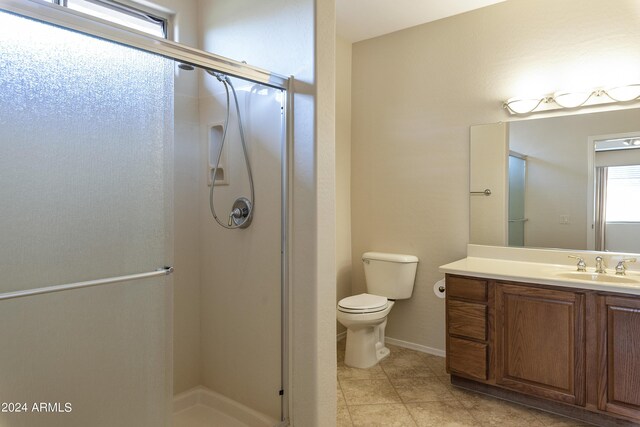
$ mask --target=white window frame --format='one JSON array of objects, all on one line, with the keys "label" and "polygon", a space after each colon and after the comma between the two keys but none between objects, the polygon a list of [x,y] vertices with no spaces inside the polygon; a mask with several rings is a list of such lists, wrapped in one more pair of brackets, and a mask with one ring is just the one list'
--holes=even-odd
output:
[{"label": "white window frame", "polygon": [[[74,0],[94,4],[106,9],[110,9],[119,14],[123,14],[140,20],[141,21],[150,22],[158,25],[162,34],[162,38],[168,39],[169,35],[169,24],[168,19],[157,14],[135,7],[122,3],[111,0]],[[68,7],[68,0],[49,0],[53,3],[64,7]],[[121,25],[127,26],[126,23],[117,22]],[[138,30],[148,34],[155,35],[142,30]],[[99,18],[106,19],[102,16],[95,16]]]}]

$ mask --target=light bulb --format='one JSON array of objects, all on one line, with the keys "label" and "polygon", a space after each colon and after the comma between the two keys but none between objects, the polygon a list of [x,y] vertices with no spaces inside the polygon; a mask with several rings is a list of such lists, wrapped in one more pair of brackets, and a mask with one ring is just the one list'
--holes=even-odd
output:
[{"label": "light bulb", "polygon": [[640,84],[633,84],[631,85],[608,88],[604,91],[609,97],[615,101],[622,102],[626,102],[634,100],[640,97]]},{"label": "light bulb", "polygon": [[564,108],[575,108],[584,105],[595,92],[558,92],[553,95],[553,99],[555,103]]},{"label": "light bulb", "polygon": [[516,114],[525,114],[533,112],[544,100],[546,98],[531,99],[527,99],[511,98],[504,103],[504,107]]}]

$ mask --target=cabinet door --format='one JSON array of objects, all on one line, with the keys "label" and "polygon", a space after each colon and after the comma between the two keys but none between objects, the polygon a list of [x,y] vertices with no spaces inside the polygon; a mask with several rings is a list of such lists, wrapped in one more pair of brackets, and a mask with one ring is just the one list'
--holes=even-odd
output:
[{"label": "cabinet door", "polygon": [[628,298],[613,296],[601,296],[599,310],[599,336],[598,345],[599,349],[598,408],[602,410],[638,419],[640,418],[640,300],[636,298]]},{"label": "cabinet door", "polygon": [[584,294],[525,286],[517,286],[505,284],[496,284],[496,344],[497,358],[496,383],[521,392],[561,401],[570,404],[585,405],[585,346],[584,325],[585,299]]}]

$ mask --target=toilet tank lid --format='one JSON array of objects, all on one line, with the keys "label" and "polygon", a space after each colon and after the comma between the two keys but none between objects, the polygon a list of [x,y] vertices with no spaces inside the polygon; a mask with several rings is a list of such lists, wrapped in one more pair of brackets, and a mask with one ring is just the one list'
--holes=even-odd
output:
[{"label": "toilet tank lid", "polygon": [[391,262],[404,263],[418,263],[419,259],[415,256],[411,255],[396,254],[376,252],[367,252],[362,255],[362,261],[369,260],[375,260]]}]

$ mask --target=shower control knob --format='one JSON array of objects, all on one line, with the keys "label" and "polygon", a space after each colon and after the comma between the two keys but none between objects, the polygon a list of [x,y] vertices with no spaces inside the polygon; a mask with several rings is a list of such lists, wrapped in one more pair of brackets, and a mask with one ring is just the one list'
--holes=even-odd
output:
[{"label": "shower control knob", "polygon": [[239,228],[245,228],[249,226],[251,222],[253,214],[252,209],[252,205],[250,201],[246,198],[240,196],[234,203],[231,211],[229,215],[229,219],[228,224],[229,227],[235,226]]},{"label": "shower control knob", "polygon": [[243,213],[241,209],[237,208],[236,208],[232,210],[229,216],[228,225],[228,226],[232,226],[234,221],[234,219],[238,219],[243,217]]}]

